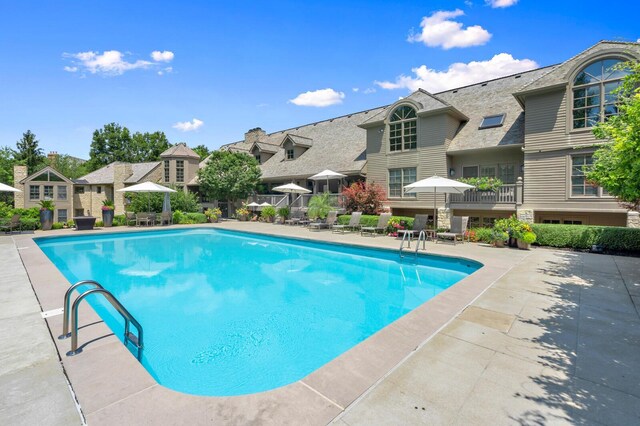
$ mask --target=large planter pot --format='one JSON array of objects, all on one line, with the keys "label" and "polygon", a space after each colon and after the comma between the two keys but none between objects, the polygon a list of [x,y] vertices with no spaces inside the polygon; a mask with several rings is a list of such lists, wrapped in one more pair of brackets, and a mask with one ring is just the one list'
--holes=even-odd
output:
[{"label": "large planter pot", "polygon": [[103,210],[102,213],[103,226],[106,227],[112,227],[114,216],[114,210]]},{"label": "large planter pot", "polygon": [[508,241],[508,246],[511,247],[517,247],[517,239],[513,237],[510,237]]},{"label": "large planter pot", "polygon": [[498,240],[494,241],[494,246],[498,248],[504,248],[505,246],[505,241],[501,240]]},{"label": "large planter pot", "polygon": [[53,211],[51,210],[41,210],[40,213],[40,217],[41,229],[45,231],[51,230],[52,229],[53,221]]},{"label": "large planter pot", "polygon": [[525,242],[521,239],[517,239],[517,245],[519,249],[524,250],[529,250],[530,248],[530,244]]}]

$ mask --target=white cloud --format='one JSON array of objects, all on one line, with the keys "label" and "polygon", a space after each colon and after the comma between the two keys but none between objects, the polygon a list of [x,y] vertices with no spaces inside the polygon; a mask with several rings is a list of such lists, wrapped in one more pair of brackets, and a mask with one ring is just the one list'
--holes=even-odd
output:
[{"label": "white cloud", "polygon": [[78,67],[72,66],[65,66],[64,69],[65,71],[74,73],[78,71]]},{"label": "white cloud", "polygon": [[492,36],[487,30],[478,25],[463,28],[463,24],[451,19],[464,15],[463,10],[457,9],[453,11],[439,11],[435,12],[430,16],[423,18],[420,25],[422,29],[421,33],[409,35],[408,42],[421,42],[430,47],[436,47],[440,46],[444,49],[449,49],[457,47],[466,47],[486,44]]},{"label": "white cloud", "polygon": [[167,67],[163,69],[158,71],[157,74],[160,75],[169,74],[173,72],[173,67]]},{"label": "white cloud", "polygon": [[511,6],[517,3],[519,1],[517,0],[485,0],[485,3],[493,8],[506,8]]},{"label": "white cloud", "polygon": [[192,121],[180,122],[175,123],[172,127],[181,131],[185,132],[197,130],[199,128],[205,123],[197,118],[193,118]]},{"label": "white cloud", "polygon": [[364,94],[369,94],[376,93],[376,89],[374,88],[368,88],[363,91]]},{"label": "white cloud", "polygon": [[425,64],[411,70],[416,76],[408,76],[402,75],[396,78],[395,82],[384,81],[380,82],[376,81],[375,84],[384,89],[399,89],[404,88],[414,91],[421,88],[433,93],[467,85],[537,68],[538,64],[534,61],[529,59],[514,59],[511,54],[501,53],[486,61],[474,61],[467,63],[454,63],[445,71],[439,71],[428,68]]},{"label": "white cloud", "polygon": [[342,103],[342,101],[345,97],[344,92],[338,92],[330,88],[311,91],[299,94],[296,98],[289,100],[289,102],[299,106],[305,106],[324,107]]},{"label": "white cloud", "polygon": [[360,89],[356,87],[355,87],[351,89],[353,90],[352,91],[356,93],[359,92]]},{"label": "white cloud", "polygon": [[174,53],[170,51],[153,51],[151,54],[152,59],[157,62],[169,62],[173,60],[174,58]]},{"label": "white cloud", "polygon": [[73,59],[74,67],[69,67],[69,69],[73,69],[86,71],[92,74],[121,75],[125,72],[130,70],[150,67],[154,64],[148,61],[138,60],[134,62],[128,62],[123,59],[123,53],[115,50],[110,50],[102,53],[90,51],[71,54],[66,53],[62,56]]}]

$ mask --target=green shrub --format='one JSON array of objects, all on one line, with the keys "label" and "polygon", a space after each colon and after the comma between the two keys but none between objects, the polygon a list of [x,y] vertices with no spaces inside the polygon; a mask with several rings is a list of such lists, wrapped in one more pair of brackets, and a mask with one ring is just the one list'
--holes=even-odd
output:
[{"label": "green shrub", "polygon": [[[405,224],[404,229],[411,229],[413,225],[414,218],[410,217],[402,216],[392,216],[389,222],[389,226],[387,228],[387,232],[391,233],[396,231],[396,229],[393,225],[394,223],[398,223],[404,222]],[[362,215],[360,221],[360,225],[364,227],[373,227],[377,226],[379,219],[379,215]],[[338,224],[342,225],[346,225],[350,222],[351,215],[342,215],[338,217]]]},{"label": "green shrub", "polygon": [[184,214],[182,211],[178,210],[177,210],[173,212],[173,223],[176,224],[181,224],[184,219]]},{"label": "green shrub", "polygon": [[534,243],[536,241],[537,237],[535,233],[531,232],[525,232],[522,237],[522,239],[525,243],[530,244]]},{"label": "green shrub", "polygon": [[56,230],[63,229],[64,227],[64,223],[60,222],[54,222],[52,225],[52,230]]},{"label": "green shrub", "polygon": [[480,227],[478,228],[472,228],[468,230],[466,235],[471,242],[479,242],[490,243],[493,241],[493,237],[494,231],[490,228]]},{"label": "green shrub", "polygon": [[277,213],[281,218],[288,219],[290,215],[290,211],[289,207],[282,207],[278,209]]},{"label": "green shrub", "polygon": [[204,213],[200,213],[188,212],[189,213],[184,213],[182,220],[178,223],[183,224],[195,224],[206,223],[207,221],[207,217]]},{"label": "green shrub", "polygon": [[104,225],[103,221],[101,220],[97,220],[95,223],[95,227],[103,227]]},{"label": "green shrub", "polygon": [[116,215],[115,217],[114,215],[112,226],[125,226],[126,224],[126,216],[124,215]]},{"label": "green shrub", "polygon": [[601,246],[603,250],[613,251],[636,252],[640,252],[640,229],[634,228],[579,225],[541,224],[532,224],[531,226],[537,237],[537,244],[544,246],[579,249],[590,249],[593,245],[597,245]]},{"label": "green shrub", "polygon": [[261,211],[261,217],[267,220],[270,220],[274,218],[276,214],[276,210],[275,207],[271,206],[265,206]]}]

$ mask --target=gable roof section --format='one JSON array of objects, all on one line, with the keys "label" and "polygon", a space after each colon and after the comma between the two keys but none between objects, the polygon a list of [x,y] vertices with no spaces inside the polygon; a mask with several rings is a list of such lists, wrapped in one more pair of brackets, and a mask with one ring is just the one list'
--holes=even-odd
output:
[{"label": "gable roof section", "polygon": [[640,58],[640,43],[628,42],[600,41],[599,43],[583,51],[562,63],[550,68],[543,74],[534,80],[525,84],[516,91],[514,91],[514,95],[520,98],[528,93],[535,92],[549,88],[557,87],[566,85],[571,75],[577,66],[582,65],[590,59],[596,59],[599,57],[611,55],[627,55],[625,56]]},{"label": "gable roof section", "polygon": [[[64,181],[64,182],[69,183],[73,183],[73,181],[69,179],[61,173],[52,167],[51,166],[47,166],[42,169],[37,171],[21,180],[19,183],[24,183],[31,180],[36,177],[37,177],[42,174],[47,172],[51,172],[53,173]],[[56,181],[52,181],[50,182],[54,182]]]},{"label": "gable roof section", "polygon": [[166,150],[162,153],[160,155],[161,158],[170,157],[200,158],[200,156],[196,153],[184,143],[179,143]]},{"label": "gable roof section", "polygon": [[147,162],[145,163],[132,163],[132,175],[126,179],[125,178],[125,183],[132,183],[134,184],[140,182],[150,173],[157,167],[162,163],[158,162]]},{"label": "gable roof section", "polygon": [[260,152],[264,152],[273,154],[279,151],[281,147],[274,145],[259,142],[255,142],[250,150],[251,152],[255,148],[257,148]]},{"label": "gable roof section", "polygon": [[281,145],[285,145],[284,144],[286,140],[290,140],[293,144],[295,146],[299,146],[307,148],[310,148],[313,144],[313,140],[310,138],[303,137],[295,134],[291,134],[287,133],[283,139]]},{"label": "gable roof section", "polygon": [[[75,180],[74,183],[79,184],[114,184],[114,169],[116,164],[124,164],[120,162],[113,162],[103,167]],[[132,174],[125,179],[125,183],[137,183],[162,163],[159,162],[149,162],[145,163],[131,163]]]}]

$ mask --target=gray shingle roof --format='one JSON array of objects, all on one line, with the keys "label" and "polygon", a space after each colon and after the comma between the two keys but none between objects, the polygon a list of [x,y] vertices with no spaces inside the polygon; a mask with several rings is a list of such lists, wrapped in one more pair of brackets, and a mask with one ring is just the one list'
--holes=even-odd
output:
[{"label": "gray shingle roof", "polygon": [[259,151],[264,152],[272,153],[272,154],[277,152],[282,148],[280,147],[275,145],[271,145],[271,144],[257,142],[255,144],[259,150]]},{"label": "gray shingle roof", "polygon": [[164,158],[165,157],[176,157],[197,158],[201,157],[191,149],[184,143],[178,143],[160,154],[160,157]]},{"label": "gray shingle roof", "polygon": [[[123,164],[119,162],[114,162],[103,167],[75,180],[74,183],[81,184],[114,184],[114,169],[116,164]],[[145,163],[131,163],[132,171],[132,175],[125,180],[125,183],[137,183],[145,176],[154,169],[160,165],[160,162],[149,162]]]}]

